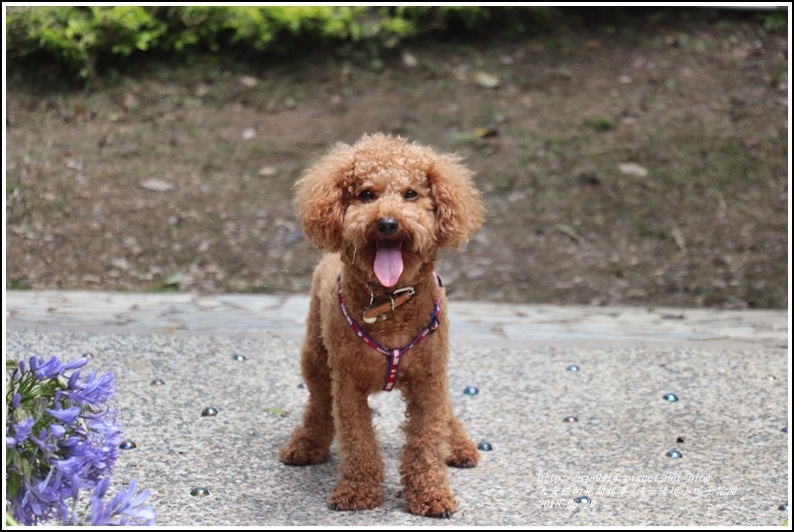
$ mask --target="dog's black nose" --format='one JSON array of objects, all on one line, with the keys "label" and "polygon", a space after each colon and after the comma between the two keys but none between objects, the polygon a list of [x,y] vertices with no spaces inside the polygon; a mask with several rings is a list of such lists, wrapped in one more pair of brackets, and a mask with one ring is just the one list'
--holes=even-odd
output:
[{"label": "dog's black nose", "polygon": [[377,229],[380,234],[384,236],[390,236],[396,233],[399,227],[399,223],[394,217],[388,217],[379,219],[377,223]]}]

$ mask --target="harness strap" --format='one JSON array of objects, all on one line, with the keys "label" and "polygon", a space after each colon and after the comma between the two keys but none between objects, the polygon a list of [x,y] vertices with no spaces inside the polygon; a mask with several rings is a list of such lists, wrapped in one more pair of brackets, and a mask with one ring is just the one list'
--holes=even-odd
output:
[{"label": "harness strap", "polygon": [[[399,365],[403,354],[412,348],[428,335],[436,330],[439,326],[439,322],[438,317],[441,311],[440,302],[440,297],[436,299],[433,312],[429,324],[420,332],[418,336],[405,347],[401,349],[396,349],[390,350],[383,347],[369,336],[353,319],[347,309],[343,298],[342,289],[341,274],[337,281],[339,305],[344,318],[359,338],[372,348],[388,358],[387,372],[383,391],[391,391],[395,386],[399,370]],[[440,277],[436,276],[440,294],[441,284]]]}]

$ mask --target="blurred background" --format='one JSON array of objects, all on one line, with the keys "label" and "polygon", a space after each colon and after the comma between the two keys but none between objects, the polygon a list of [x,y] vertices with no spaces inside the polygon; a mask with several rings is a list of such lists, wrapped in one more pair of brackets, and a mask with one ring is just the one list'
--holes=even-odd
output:
[{"label": "blurred background", "polygon": [[784,309],[788,306],[789,150],[789,12],[785,9],[477,7],[63,7],[5,7],[6,143],[6,290],[41,289],[266,293],[307,293],[318,253],[303,237],[295,215],[292,186],[304,168],[336,142],[353,142],[365,132],[384,131],[460,154],[474,171],[488,212],[486,224],[460,252],[443,253],[438,268],[451,299],[530,303]]}]

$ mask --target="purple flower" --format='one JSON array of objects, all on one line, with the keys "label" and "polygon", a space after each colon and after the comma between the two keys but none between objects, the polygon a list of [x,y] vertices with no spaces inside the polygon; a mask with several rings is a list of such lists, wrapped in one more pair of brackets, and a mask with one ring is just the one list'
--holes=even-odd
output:
[{"label": "purple flower", "polygon": [[109,486],[110,482],[110,478],[106,477],[99,482],[94,490],[92,496],[92,500],[97,500],[101,501],[105,494]]},{"label": "purple flower", "polygon": [[57,440],[62,440],[66,433],[66,428],[60,425],[53,423],[49,427],[49,431],[52,436]]},{"label": "purple flower", "polygon": [[31,489],[30,492],[38,499],[45,502],[52,502],[60,499],[59,486],[62,475],[57,469],[52,468],[44,479],[31,485]]},{"label": "purple flower", "polygon": [[91,526],[97,526],[118,525],[125,526],[133,524],[141,524],[150,526],[155,524],[155,511],[150,507],[141,506],[148,498],[150,494],[148,490],[144,491],[136,496],[137,480],[132,478],[127,489],[121,489],[116,495],[111,502],[105,505],[102,500],[107,490],[108,484],[105,479],[95,488],[91,503]]},{"label": "purple flower", "polygon": [[6,426],[6,447],[10,447],[16,445],[22,445],[31,435],[34,422],[34,418],[28,418],[20,423],[14,423],[10,425],[13,431],[13,436],[8,436],[9,428],[8,423]]},{"label": "purple flower", "polygon": [[60,446],[65,449],[71,449],[79,445],[83,440],[78,436],[71,436],[60,442]]},{"label": "purple flower", "polygon": [[56,443],[49,438],[49,434],[46,428],[44,428],[39,432],[38,437],[31,434],[29,438],[38,448],[45,459],[58,456],[58,447]]},{"label": "purple flower", "polygon": [[75,501],[79,500],[79,493],[82,486],[82,481],[79,476],[75,475],[70,477],[71,496]]},{"label": "purple flower", "polygon": [[46,408],[45,411],[51,416],[60,422],[66,425],[73,425],[78,416],[80,415],[81,411],[80,407],[74,406],[69,408],[60,410]]},{"label": "purple flower", "polygon": [[73,386],[69,386],[69,391],[64,392],[74,404],[90,403],[91,404],[104,403],[111,397],[115,390],[114,377],[112,373],[107,373],[96,379],[97,371],[91,371],[83,382],[75,381]]},{"label": "purple flower", "polygon": [[73,369],[77,369],[83,367],[89,362],[89,358],[81,357],[77,359],[64,365],[63,366],[62,373]]},{"label": "purple flower", "polygon": [[64,460],[57,460],[53,461],[53,465],[57,467],[57,469],[61,471],[70,478],[75,477],[82,478],[88,468],[88,465],[84,457],[80,455],[76,455]]},{"label": "purple flower", "polygon": [[[109,484],[109,476],[118,456],[122,430],[116,419],[117,411],[106,404],[115,391],[114,376],[110,373],[99,376],[95,370],[82,379],[79,370],[90,361],[84,357],[64,365],[54,356],[48,360],[35,356],[30,358],[28,370],[24,362],[17,362],[12,378],[8,380],[6,436],[7,455],[6,476],[8,509],[21,525],[35,525],[41,521],[59,517],[64,524],[98,524],[103,525],[154,524],[154,510],[142,505],[149,495],[148,490],[136,495],[137,482],[133,481],[127,489],[122,489],[107,506],[102,501]],[[80,491],[93,490],[90,508],[80,509]],[[77,369],[69,377],[64,373]]]},{"label": "purple flower", "polygon": [[[52,379],[56,378],[62,375],[67,371],[80,368],[88,363],[88,359],[82,357],[64,365],[54,356],[44,363],[44,357],[37,357],[33,356],[30,360],[30,369],[34,376],[37,380]],[[19,373],[24,375],[25,369],[24,362],[19,361]]]},{"label": "purple flower", "polygon": [[67,384],[67,389],[71,389],[69,390],[75,389],[77,383],[80,376],[80,371],[75,371],[69,378]]},{"label": "purple flower", "polygon": [[19,490],[13,500],[14,516],[22,525],[35,525],[40,520],[46,520],[54,516],[57,503],[62,500],[61,473],[52,467],[44,479],[34,476],[24,481],[25,489]]},{"label": "purple flower", "polygon": [[61,374],[64,366],[60,363],[56,357],[51,357],[50,360],[44,363],[44,357],[37,357],[33,356],[30,360],[30,368],[37,380],[51,379],[56,378]]}]

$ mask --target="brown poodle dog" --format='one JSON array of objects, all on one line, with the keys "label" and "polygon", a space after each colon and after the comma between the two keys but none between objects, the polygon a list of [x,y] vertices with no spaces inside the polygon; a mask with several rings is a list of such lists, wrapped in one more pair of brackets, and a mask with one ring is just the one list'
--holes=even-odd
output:
[{"label": "brown poodle dog", "polygon": [[327,461],[335,434],[340,454],[340,478],[327,503],[334,510],[372,509],[382,502],[383,465],[367,399],[370,394],[397,387],[406,399],[406,442],[399,468],[409,513],[448,518],[458,506],[449,488],[445,464],[460,467],[474,467],[480,456],[452,411],[446,373],[449,332],[444,291],[434,269],[439,248],[459,248],[482,223],[484,210],[468,170],[456,158],[398,138],[378,134],[364,137],[352,146],[341,144],[309,168],[296,184],[299,213],[307,239],[327,253],[315,270],[301,366],[310,394],[302,425],[296,428],[286,446],[280,450],[280,460],[287,465],[315,464]]}]

